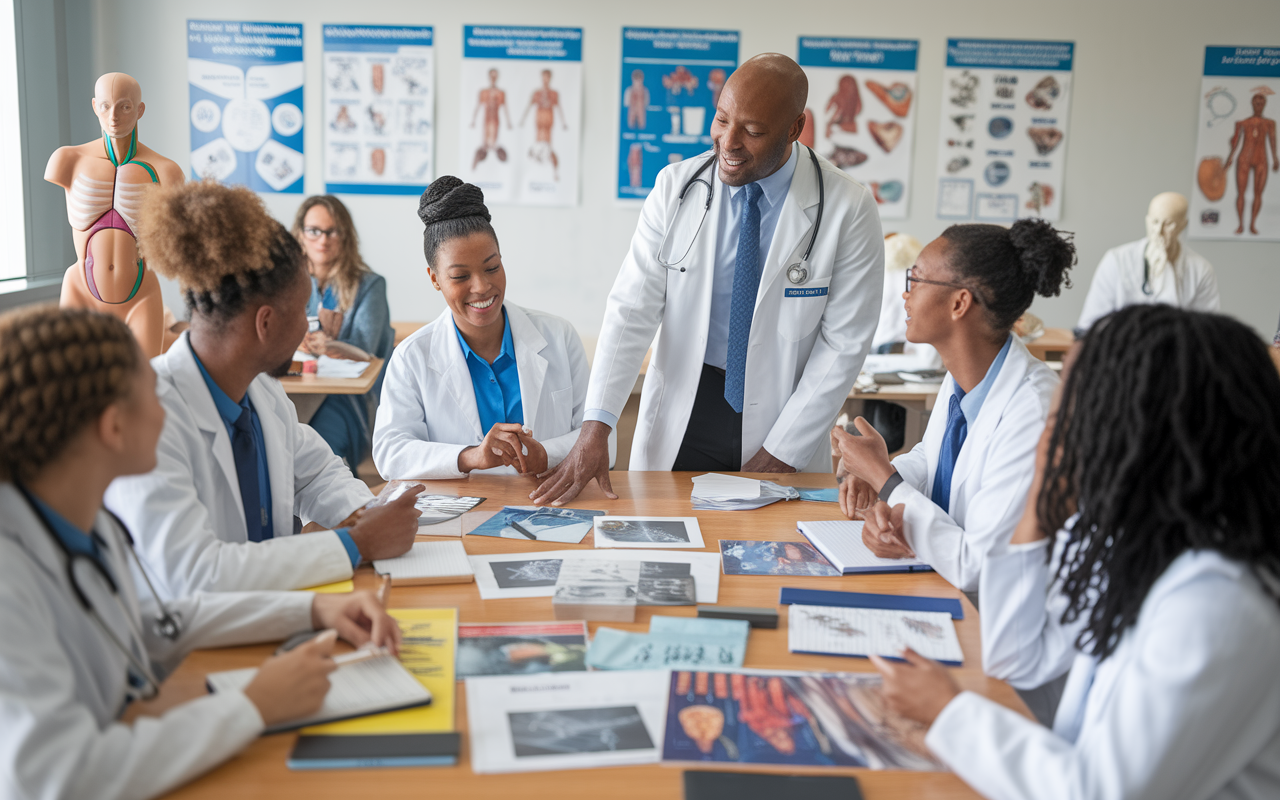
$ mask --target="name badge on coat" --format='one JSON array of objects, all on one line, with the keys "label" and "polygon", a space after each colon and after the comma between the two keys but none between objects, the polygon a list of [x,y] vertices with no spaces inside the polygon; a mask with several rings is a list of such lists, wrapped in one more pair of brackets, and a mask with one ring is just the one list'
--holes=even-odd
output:
[{"label": "name badge on coat", "polygon": [[793,297],[804,298],[826,296],[828,293],[828,287],[807,287],[803,288],[786,288],[783,296],[789,298]]}]

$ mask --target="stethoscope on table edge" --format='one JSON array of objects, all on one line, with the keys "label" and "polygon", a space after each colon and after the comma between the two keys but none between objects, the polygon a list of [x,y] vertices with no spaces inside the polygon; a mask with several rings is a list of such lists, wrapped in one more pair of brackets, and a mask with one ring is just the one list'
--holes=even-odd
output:
[{"label": "stethoscope on table edge", "polygon": [[[687,268],[679,265],[687,256],[704,222],[713,200],[714,192],[712,183],[700,177],[716,160],[714,151],[710,158],[700,166],[686,182],[680,192],[676,211],[665,231],[657,252],[657,262],[667,269],[686,273]],[[702,216],[686,251],[678,260],[668,261],[663,258],[663,254],[686,195],[695,184],[701,184],[706,187],[707,193]],[[807,263],[819,232],[825,205],[825,189],[821,166],[813,149],[805,145],[817,175],[819,194],[818,209],[809,243],[800,262],[792,263],[787,270],[788,280],[795,285],[803,284],[808,280],[809,274]]]},{"label": "stethoscope on table edge", "polygon": [[[88,596],[81,587],[75,568],[77,560],[88,561],[104,580],[115,596],[119,597],[118,583],[97,559],[85,554],[72,552],[56,533],[48,520],[25,487],[15,484],[34,513],[41,521],[49,534],[66,556],[68,580],[81,606],[100,629],[126,657],[132,669],[145,686],[134,695],[141,700],[152,700],[159,694],[159,682],[149,665],[143,662],[108,626],[94,608]],[[170,641],[176,641],[183,632],[181,616],[169,609],[156,591],[150,577],[135,550],[133,538],[126,525],[112,511],[106,510],[123,533],[129,551],[160,609],[160,614],[153,620],[154,632]],[[132,615],[121,600],[120,604],[132,635],[137,638],[140,647],[145,653],[144,636],[134,624]]]}]

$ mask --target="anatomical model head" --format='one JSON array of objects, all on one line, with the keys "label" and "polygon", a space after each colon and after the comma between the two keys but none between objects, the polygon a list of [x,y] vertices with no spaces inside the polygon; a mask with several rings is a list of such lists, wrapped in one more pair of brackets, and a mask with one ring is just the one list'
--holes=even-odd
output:
[{"label": "anatomical model head", "polygon": [[908,234],[894,233],[885,237],[885,270],[890,271],[904,271],[914,265],[917,257],[923,249],[922,243],[916,238]]},{"label": "anatomical model head", "polygon": [[94,97],[91,102],[95,114],[99,120],[101,128],[107,135],[116,138],[128,137],[144,113],[145,105],[142,101],[140,85],[135,79],[125,73],[106,73],[96,81]]},{"label": "anatomical model head", "polygon": [[1145,254],[1150,271],[1151,278],[1158,278],[1168,264],[1176,261],[1180,252],[1179,236],[1187,225],[1188,200],[1182,195],[1175,192],[1164,192],[1155,196],[1150,203],[1146,219],[1147,242]]},{"label": "anatomical model head", "polygon": [[729,77],[723,89],[711,128],[720,180],[729,186],[743,186],[773,174],[785,162],[793,143],[799,138],[805,123],[804,108],[807,100],[808,82],[804,72],[794,61],[785,55],[769,53],[756,56],[746,62]]}]

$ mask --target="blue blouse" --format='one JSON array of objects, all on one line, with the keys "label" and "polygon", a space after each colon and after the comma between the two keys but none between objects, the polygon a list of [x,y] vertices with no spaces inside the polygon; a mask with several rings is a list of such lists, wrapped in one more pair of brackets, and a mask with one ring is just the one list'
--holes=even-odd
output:
[{"label": "blue blouse", "polygon": [[472,350],[454,324],[454,327],[472,379],[482,432],[486,434],[497,423],[509,423],[524,424],[522,398],[511,330],[504,307],[504,331],[502,348],[497,358],[490,364]]}]

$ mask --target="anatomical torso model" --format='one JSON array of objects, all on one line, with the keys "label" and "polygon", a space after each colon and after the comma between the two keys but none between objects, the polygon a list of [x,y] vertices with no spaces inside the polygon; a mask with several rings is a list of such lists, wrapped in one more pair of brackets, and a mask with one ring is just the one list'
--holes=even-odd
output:
[{"label": "anatomical torso model", "polygon": [[130,327],[148,357],[161,354],[164,310],[158,278],[146,269],[136,246],[138,220],[143,198],[153,185],[184,182],[185,176],[181,167],[138,142],[137,124],[144,111],[139,85],[131,76],[111,72],[98,79],[92,106],[102,126],[103,138],[82,145],[62,147],[55,151],[48,163],[44,179],[65,189],[68,218],[72,228],[77,260],[64,274],[60,306],[91,309],[119,317]]}]

